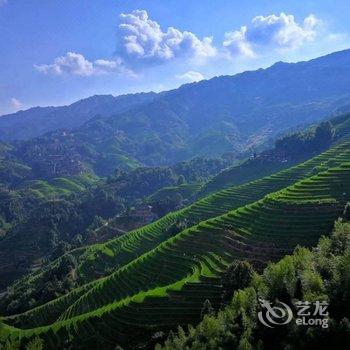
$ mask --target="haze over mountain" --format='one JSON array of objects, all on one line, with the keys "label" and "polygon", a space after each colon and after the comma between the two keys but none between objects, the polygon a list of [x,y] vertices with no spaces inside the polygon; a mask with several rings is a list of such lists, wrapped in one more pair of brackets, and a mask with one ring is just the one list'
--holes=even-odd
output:
[{"label": "haze over mountain", "polygon": [[18,112],[0,117],[0,127],[1,131],[0,138],[3,140],[16,140],[27,139],[41,135],[47,132],[59,129],[63,127],[69,129],[77,127],[81,125],[92,117],[97,114],[109,115],[126,111],[130,108],[152,100],[156,94],[152,93],[145,94],[141,93],[139,94],[123,95],[115,97],[111,95],[104,95],[94,96],[80,100],[68,106],[56,107],[34,107],[27,110]]},{"label": "haze over mountain", "polygon": [[[118,96],[95,96],[64,107],[35,108],[10,115],[0,117],[0,139],[10,141],[17,139],[28,139],[39,135],[39,139],[16,143],[16,155],[31,167],[47,168],[47,163],[52,162],[52,156],[61,156],[70,163],[83,164],[99,175],[105,176],[110,174],[116,167],[127,168],[143,165],[165,165],[199,156],[215,157],[227,152],[238,155],[245,154],[253,147],[259,147],[271,138],[282,132],[298,125],[312,123],[332,114],[339,109],[346,110],[350,102],[350,49],[305,62],[295,63],[286,63],[280,62],[267,69],[261,69],[230,76],[217,77],[207,81],[184,85],[177,89],[157,94],[153,93]],[[81,171],[82,167],[77,166],[75,172]]]},{"label": "haze over mountain", "polygon": [[267,69],[246,72],[232,76],[222,76],[206,81],[184,85],[177,89],[157,94],[153,93],[118,96],[95,96],[64,107],[39,107],[9,115],[0,118],[0,140],[12,141],[18,139],[28,139],[39,135],[40,139],[17,143],[17,156],[23,159],[31,167],[34,161],[47,163],[52,155],[60,155],[72,162],[82,162],[97,174],[105,176],[111,173],[116,167],[129,168],[140,164],[149,165],[165,165],[199,156],[213,157],[229,152],[239,155],[254,147],[258,147],[281,132],[298,125],[312,123],[332,114],[339,109],[346,109],[350,102],[350,49],[305,62],[295,63],[286,63],[280,62]]},{"label": "haze over mountain", "polygon": [[80,126],[98,114],[106,117],[115,116],[109,119],[109,123],[114,122],[121,130],[143,132],[138,129],[163,128],[173,126],[181,130],[182,134],[205,138],[211,132],[225,133],[229,142],[236,143],[237,139],[244,140],[264,131],[269,135],[293,125],[316,120],[350,101],[350,91],[349,87],[350,75],[350,50],[344,50],[306,62],[292,63],[279,62],[266,69],[241,73],[233,76],[223,76],[200,82],[184,85],[177,89],[161,93],[133,94],[114,97],[110,95],[93,96],[63,107],[37,107],[0,117],[0,139],[5,140],[26,139],[41,135],[46,132],[63,128],[72,129]]}]

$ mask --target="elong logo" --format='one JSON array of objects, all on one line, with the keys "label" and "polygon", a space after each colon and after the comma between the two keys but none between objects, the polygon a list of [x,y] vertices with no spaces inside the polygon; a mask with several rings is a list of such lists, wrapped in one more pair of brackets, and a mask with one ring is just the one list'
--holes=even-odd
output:
[{"label": "elong logo", "polygon": [[[298,301],[294,303],[294,306],[297,310],[295,320],[296,325],[311,326],[320,326],[323,328],[328,328],[328,316],[329,314],[327,310],[329,304],[325,301],[316,301],[312,303],[308,301]],[[288,325],[293,319],[293,312],[291,307],[282,302],[278,301],[273,306],[270,301],[260,298],[259,297],[259,302],[263,310],[258,313],[258,318],[261,323],[267,327],[272,328],[276,326]]]},{"label": "elong logo", "polygon": [[282,302],[278,302],[279,306],[272,306],[270,302],[266,300],[258,298],[262,308],[266,309],[266,312],[264,314],[261,310],[258,314],[258,317],[261,323],[270,328],[274,328],[274,325],[286,325],[291,321],[293,317],[293,313],[290,307],[286,304]]}]

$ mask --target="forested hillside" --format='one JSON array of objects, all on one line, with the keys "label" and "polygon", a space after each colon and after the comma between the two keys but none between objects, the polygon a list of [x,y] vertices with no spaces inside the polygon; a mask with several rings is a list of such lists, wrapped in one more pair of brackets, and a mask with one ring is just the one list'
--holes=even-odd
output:
[{"label": "forested hillside", "polygon": [[[249,261],[259,272],[270,260],[275,261],[289,253],[298,245],[313,246],[321,235],[331,231],[335,220],[342,214],[349,197],[350,146],[346,138],[347,116],[337,118],[338,123],[332,130],[332,136],[343,130],[341,137],[335,136],[336,143],[327,151],[299,165],[264,178],[220,191],[176,212],[171,213],[149,225],[102,244],[85,247],[67,253],[48,265],[46,269],[32,273],[11,286],[6,296],[2,298],[2,313],[9,314],[4,319],[3,338],[9,335],[15,339],[20,337],[23,343],[37,336],[43,339],[47,348],[63,348],[70,345],[76,348],[108,346],[116,343],[129,349],[149,340],[151,335],[159,330],[166,331],[180,325],[199,322],[204,301],[208,299],[214,309],[219,309],[224,288],[223,279],[228,266],[238,260]],[[125,336],[132,330],[134,335],[132,344]],[[17,305],[13,304],[9,307],[11,300],[17,300]],[[305,140],[318,139],[312,137]]]},{"label": "forested hillside", "polygon": [[290,128],[318,121],[336,111],[349,105],[350,97],[350,51],[346,50],[313,60],[294,64],[278,63],[269,68],[228,76],[217,77],[207,81],[184,85],[177,89],[157,94],[144,94],[115,97],[109,96],[97,96],[77,102],[70,106],[31,110],[0,118],[0,139],[10,141],[38,136],[27,141],[15,142],[14,154],[28,166],[48,177],[56,177],[64,172],[74,175],[89,168],[100,176],[110,175],[116,167],[130,169],[140,165],[156,166],[167,165],[199,156],[216,157],[228,152],[239,158],[251,153],[251,149],[263,147],[272,138]]},{"label": "forested hillside", "polygon": [[[342,220],[336,223],[334,231],[330,237],[322,237],[317,246],[311,250],[299,247],[295,250],[293,255],[287,256],[277,263],[268,265],[260,275],[254,272],[248,264],[238,262],[230,266],[226,279],[227,299],[225,300],[226,307],[216,315],[209,302],[203,309],[202,316],[204,320],[196,327],[180,328],[176,334],[171,333],[163,346],[157,345],[156,350],[226,349],[239,348],[281,349],[287,347],[298,349],[317,349],[344,348],[350,341],[349,327],[350,311],[349,275],[350,263],[350,232],[349,213],[345,212]],[[267,328],[258,321],[258,313],[262,310],[257,298],[274,301],[280,301],[294,306],[293,312],[297,312],[296,301],[320,300],[327,303],[329,315],[322,322],[327,322],[328,328],[307,325],[296,327],[291,324],[287,326],[285,330]],[[153,341],[161,340],[165,333],[160,333]]]},{"label": "forested hillside", "polygon": [[122,95],[115,97],[108,95],[93,96],[76,102],[68,106],[56,107],[35,107],[31,109],[0,117],[0,140],[14,140],[29,139],[43,134],[47,132],[59,129],[63,126],[68,129],[75,128],[97,115],[102,115],[106,116],[126,111],[131,108],[151,101],[156,95],[155,93],[143,94]]},{"label": "forested hillside", "polygon": [[0,350],[348,350],[350,339],[350,28],[347,0],[299,1],[172,1],[0,0]]},{"label": "forested hillside", "polygon": [[[26,167],[7,154],[12,151],[12,147],[3,147],[3,163],[4,170],[1,177],[2,186],[0,192],[1,199],[0,226],[1,233],[0,248],[2,255],[3,268],[0,272],[2,288],[34,267],[38,268],[67,251],[94,242],[102,242],[124,232],[141,226],[180,208],[209,193],[234,185],[238,185],[299,163],[317,154],[342,138],[347,133],[348,115],[344,115],[312,127],[304,132],[287,135],[278,140],[274,148],[259,154],[255,153],[240,164],[221,172],[235,161],[233,156],[228,154],[216,159],[195,158],[190,161],[178,163],[169,167],[139,167],[129,172],[118,168],[105,181],[88,172],[79,175],[45,179],[36,179],[32,169],[27,166],[25,174],[13,170],[8,161]],[[109,226],[108,220],[116,216],[123,216],[120,220]],[[107,225],[111,230],[96,231],[99,225]],[[150,204],[153,209],[142,209],[141,202]],[[17,246],[15,258],[12,253],[13,246]],[[131,209],[136,205],[136,211]],[[121,229],[116,231],[113,227]]]},{"label": "forested hillside", "polygon": [[[167,332],[179,325],[196,324],[200,320],[203,304],[207,299],[215,311],[222,307],[226,273],[232,264],[244,260],[259,272],[271,261],[275,261],[290,253],[298,245],[313,246],[322,234],[328,233],[349,200],[350,114],[331,115],[337,111],[347,111],[350,95],[348,84],[349,50],[306,62],[295,64],[278,63],[271,68],[189,84],[168,92],[119,96],[96,96],[65,107],[38,108],[3,117],[0,121],[0,235],[0,314],[5,316],[0,339],[9,336],[24,345],[29,341],[43,341],[45,349],[107,347],[118,344],[129,349],[154,343],[152,333]],[[309,126],[301,132],[285,133],[290,129],[301,129],[301,124]],[[132,328],[135,336],[132,342],[124,337]],[[14,135],[12,127],[22,125]],[[165,345],[177,340],[171,336]],[[329,84],[335,78],[338,84]]]},{"label": "forested hillside", "polygon": [[280,170],[291,166],[318,154],[329,147],[332,142],[336,142],[347,134],[346,126],[350,119],[350,115],[346,114],[310,127],[307,131],[292,133],[288,134],[276,140],[275,147],[259,154],[254,153],[249,159],[241,162],[241,164],[236,165],[221,172],[202,187],[199,196],[201,196],[234,185],[238,185],[244,182],[268,175]]},{"label": "forested hillside", "polygon": [[[346,143],[328,152],[305,163],[272,176],[268,177],[239,186],[234,186],[228,190],[224,190],[197,202],[179,212],[170,214],[161,219],[153,225],[140,230],[136,235],[152,232],[155,228],[158,233],[154,240],[142,239],[137,244],[142,253],[146,247],[153,247],[167,237],[202,220],[225,213],[227,210],[236,208],[261,198],[269,192],[283,188],[302,178],[326,169],[331,165],[337,163],[332,162],[332,158],[339,154],[347,150],[348,144]],[[103,272],[120,265],[120,260],[100,253],[108,249],[115,249],[113,242],[108,242],[103,246],[96,247],[101,261],[97,264],[104,267],[97,270],[91,265],[89,269],[89,274],[81,276],[79,271],[84,271],[90,263],[90,247],[85,254],[85,249],[78,250],[77,265],[82,267],[77,270],[75,278],[75,285],[81,283],[81,277],[85,283],[97,277]],[[45,273],[38,275],[40,281],[39,285],[41,290],[38,295],[38,291],[33,291],[36,295],[35,299],[39,298],[46,301],[49,297],[46,292],[49,283],[50,275]],[[34,287],[25,285],[21,295],[21,301],[19,304],[23,308],[32,297],[24,290],[32,291]],[[59,261],[53,265],[55,271],[60,271],[65,260]],[[57,280],[63,282],[65,275],[60,273],[55,273]],[[133,254],[126,256],[128,262],[133,258]],[[12,294],[10,294],[10,299],[17,299]],[[67,291],[64,288],[61,293]],[[245,193],[244,197],[241,193]],[[95,252],[94,248],[91,252]]]},{"label": "forested hillside", "polygon": [[[0,285],[1,289],[34,267],[39,268],[66,251],[94,242],[102,242],[115,236],[117,232],[108,221],[116,216],[121,216],[116,228],[121,227],[122,232],[145,224],[179,207],[185,205],[202,183],[232,163],[230,158],[207,159],[197,158],[187,162],[178,163],[170,167],[141,167],[129,172],[118,169],[106,179],[101,179],[90,173],[42,180],[32,180],[19,176],[10,184],[7,179],[15,179],[6,162],[3,163],[9,177],[0,177],[0,260],[2,264],[0,270]],[[151,199],[152,211],[145,212],[141,205],[153,194],[164,187],[179,185],[188,189],[182,195],[160,198]],[[107,225],[111,230],[95,231],[101,225]],[[16,246],[16,254],[12,253]]]}]

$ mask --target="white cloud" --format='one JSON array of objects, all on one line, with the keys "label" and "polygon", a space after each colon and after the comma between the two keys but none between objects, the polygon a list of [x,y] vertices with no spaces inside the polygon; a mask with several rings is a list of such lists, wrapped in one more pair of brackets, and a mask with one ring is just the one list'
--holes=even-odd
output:
[{"label": "white cloud", "polygon": [[204,76],[199,72],[193,71],[189,71],[183,74],[179,75],[178,75],[175,77],[181,80],[183,80],[187,82],[197,82],[204,79]]},{"label": "white cloud", "polygon": [[131,65],[160,63],[181,57],[185,57],[200,61],[216,55],[216,50],[212,42],[212,37],[206,37],[201,40],[194,33],[187,31],[181,31],[173,27],[169,27],[166,31],[163,31],[159,24],[149,18],[148,13],[144,10],[135,10],[130,13],[120,15],[121,22],[119,25],[119,40],[117,52],[122,59]]},{"label": "white cloud", "polygon": [[0,6],[5,5],[7,2],[7,0],[0,0]]},{"label": "white cloud", "polygon": [[249,57],[254,57],[255,55],[254,51],[253,50],[252,45],[246,38],[247,28],[248,27],[244,26],[238,31],[230,32],[225,34],[225,39],[223,43],[224,48],[227,48],[230,52],[230,53],[234,55],[237,54]]},{"label": "white cloud", "polygon": [[292,50],[298,48],[307,42],[313,41],[317,35],[317,29],[322,22],[313,15],[310,15],[304,19],[302,24],[297,23],[293,15],[288,15],[282,12],[280,15],[258,16],[253,19],[250,26],[244,26],[239,30],[231,32],[225,34],[225,39],[222,45],[233,55],[238,54],[250,57],[254,56],[264,50]]},{"label": "white cloud", "polygon": [[[92,76],[113,73],[117,73],[136,77],[136,72],[141,68],[170,61],[181,58],[188,64],[194,67],[199,64],[204,63],[210,58],[229,58],[240,55],[246,57],[253,57],[260,54],[272,51],[292,50],[314,40],[319,33],[319,29],[322,22],[313,15],[306,17],[301,24],[295,21],[294,16],[283,13],[279,15],[258,16],[252,19],[251,23],[235,31],[225,33],[225,38],[220,49],[214,46],[212,37],[199,38],[190,31],[181,31],[173,27],[161,28],[160,24],[150,18],[146,10],[135,10],[130,13],[120,13],[120,22],[118,28],[118,40],[116,54],[116,58],[112,60],[100,59],[91,62],[81,54],[73,52],[69,52],[63,56],[55,58],[52,63],[47,64],[33,65],[37,70],[45,74],[64,75]],[[185,81],[198,81],[204,78],[199,72],[190,71],[176,77]]]},{"label": "white cloud", "polygon": [[10,105],[12,109],[16,110],[20,109],[23,105],[17,98],[14,97],[10,99]]},{"label": "white cloud", "polygon": [[124,68],[120,59],[114,60],[112,61],[101,59],[96,60],[92,62],[86,59],[83,55],[76,53],[72,52],[68,52],[66,55],[56,58],[53,63],[49,64],[34,65],[35,68],[40,72],[47,74],[58,75],[62,75],[66,74],[69,75],[88,76],[105,74],[115,72],[126,72],[125,68]]}]

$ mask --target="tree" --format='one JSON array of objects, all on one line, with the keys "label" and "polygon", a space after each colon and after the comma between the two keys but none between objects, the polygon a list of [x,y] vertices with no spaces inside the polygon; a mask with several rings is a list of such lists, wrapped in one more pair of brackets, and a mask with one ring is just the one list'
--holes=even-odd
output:
[{"label": "tree", "polygon": [[329,121],[327,122],[323,122],[317,127],[315,131],[314,142],[314,147],[317,149],[322,149],[330,145],[331,142],[333,138],[332,128],[330,123]]},{"label": "tree", "polygon": [[254,271],[253,267],[247,261],[243,261],[237,260],[232,263],[227,269],[222,281],[223,285],[223,289],[222,298],[223,304],[225,304],[232,299],[233,294],[235,290],[242,289],[248,286],[252,279]]},{"label": "tree", "polygon": [[181,174],[178,178],[177,183],[177,185],[181,185],[186,183],[185,177],[182,175]]},{"label": "tree", "polygon": [[348,202],[345,207],[343,214],[343,216],[344,220],[349,221],[350,221],[350,202]]},{"label": "tree", "polygon": [[42,350],[43,348],[44,343],[43,340],[37,337],[36,337],[27,344],[26,349],[27,350]]},{"label": "tree", "polygon": [[[176,334],[171,334],[165,342],[164,346],[158,345],[155,350],[236,349],[240,350],[263,349],[344,349],[349,347],[350,333],[350,223],[337,220],[334,231],[331,237],[322,237],[316,249],[311,250],[304,248],[298,247],[292,255],[288,255],[278,262],[269,264],[259,276],[256,272],[247,288],[236,290],[230,303],[225,308],[214,315],[205,317],[195,328],[189,327],[186,335],[180,328]],[[292,306],[291,301],[287,302],[283,300],[283,294],[287,291],[293,300],[308,301],[326,301],[328,306],[325,316],[321,321],[327,321],[328,327],[309,325],[311,326],[296,327],[290,323],[287,327],[270,329],[258,321],[258,314],[261,309],[256,301],[258,296],[271,301],[278,300]],[[249,276],[249,267],[238,262],[230,266],[226,279],[235,281],[234,277],[244,277]],[[297,274],[301,276],[300,293],[296,291],[294,278]],[[206,314],[210,304],[206,300],[202,313]],[[240,285],[237,280],[235,284]]]},{"label": "tree", "polygon": [[201,319],[203,319],[205,315],[212,315],[214,314],[214,310],[210,301],[211,300],[206,299],[201,310]]}]

